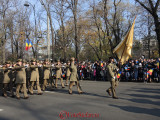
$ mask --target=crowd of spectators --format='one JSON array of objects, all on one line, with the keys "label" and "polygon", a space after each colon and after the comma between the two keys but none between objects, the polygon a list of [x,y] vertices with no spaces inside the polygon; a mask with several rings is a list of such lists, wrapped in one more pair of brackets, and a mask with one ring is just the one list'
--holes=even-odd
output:
[{"label": "crowd of spectators", "polygon": [[[115,64],[119,67],[120,78],[118,78],[122,81],[133,81],[150,82],[160,82],[160,75],[159,64],[160,58],[158,59],[137,59],[133,60],[133,59],[128,60],[125,64],[122,65],[122,64],[115,60]],[[90,80],[103,81],[107,81],[107,64],[109,63],[102,61],[97,61],[93,63],[91,62],[81,62],[77,63],[77,68],[80,81],[81,80]]]}]

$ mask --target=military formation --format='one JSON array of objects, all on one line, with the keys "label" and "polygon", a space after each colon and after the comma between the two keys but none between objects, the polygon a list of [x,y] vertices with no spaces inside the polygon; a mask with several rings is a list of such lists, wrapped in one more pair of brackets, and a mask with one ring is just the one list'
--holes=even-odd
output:
[{"label": "military formation", "polygon": [[[64,86],[69,86],[69,91],[68,89],[69,94],[72,94],[72,87],[73,85],[77,85],[78,90],[79,94],[83,93],[78,80],[77,68],[74,62],[74,58],[72,58],[66,63],[68,64],[61,64],[60,60],[57,60],[57,63],[53,64],[48,60],[46,59],[43,63],[36,60],[37,59],[32,59],[29,63],[24,60],[20,59],[18,59],[16,63],[11,63],[10,61],[6,61],[4,65],[0,67],[0,90],[3,96],[7,98],[8,96],[15,97],[18,99],[21,99],[20,92],[24,94],[24,99],[28,99],[30,94],[31,95],[35,95],[34,91],[36,88],[37,92],[37,95],[42,95],[48,86],[54,89],[58,88],[58,80],[60,80],[62,89],[66,87]],[[65,74],[66,76],[66,80],[65,85],[63,79],[63,78]],[[66,69],[66,73],[64,73],[63,69]]]},{"label": "military formation", "polygon": [[[68,86],[68,93],[72,95],[72,87],[75,86],[77,87],[79,95],[85,93],[83,92],[79,82],[79,78],[77,70],[77,66],[75,63],[75,58],[72,57],[67,63],[68,64],[62,64],[58,59],[56,63],[52,63],[47,59],[42,62],[41,60],[41,62],[35,59],[32,59],[29,63],[24,60],[20,59],[18,59],[16,63],[11,63],[10,61],[6,61],[4,65],[0,67],[0,90],[3,96],[7,98],[8,96],[15,97],[18,99],[21,99],[20,92],[24,94],[24,99],[28,99],[30,94],[31,95],[35,95],[33,94],[42,95],[44,90],[51,89],[57,89],[58,87],[58,81],[60,80],[61,85],[62,89],[66,86]],[[114,63],[114,59],[110,57],[109,62],[109,63],[107,67],[107,73],[108,77],[107,77],[111,84],[110,88],[106,90],[107,93],[115,99],[119,99],[116,95],[115,89],[118,84],[117,74],[119,69],[118,68]],[[64,77],[66,78],[65,83],[64,81]],[[37,90],[37,93],[35,93],[35,90]]]}]

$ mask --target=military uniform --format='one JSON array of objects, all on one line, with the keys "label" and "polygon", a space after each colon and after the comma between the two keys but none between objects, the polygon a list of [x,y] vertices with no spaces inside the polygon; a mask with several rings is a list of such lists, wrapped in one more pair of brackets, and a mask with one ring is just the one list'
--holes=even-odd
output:
[{"label": "military uniform", "polygon": [[[42,93],[39,83],[39,76],[38,65],[32,65],[34,64],[30,65],[31,76],[30,79],[30,84],[29,91],[32,96],[33,94],[33,89],[35,82],[36,84],[36,86],[38,91],[38,95],[41,95]],[[36,60],[34,59],[30,62],[36,62]]]},{"label": "military uniform", "polygon": [[[16,82],[15,80],[16,88],[16,95],[17,99],[21,99],[20,98],[19,92],[22,85],[23,88],[24,98],[27,99],[28,97],[27,91],[26,88],[26,76],[25,67],[24,66],[20,66],[18,63],[14,68],[15,71],[16,69]],[[22,59],[18,59],[17,62],[22,62]]]},{"label": "military uniform", "polygon": [[[43,75],[44,75],[43,80],[44,80],[43,84],[43,88],[42,88],[44,91],[47,85],[47,81],[50,82],[50,73],[51,75],[50,71],[51,65],[49,65],[45,64],[44,66],[43,64],[43,72],[44,70]],[[51,82],[50,84],[52,84]]]},{"label": "military uniform", "polygon": [[118,68],[115,64],[111,63],[109,63],[107,67],[107,75],[109,82],[110,80],[111,86],[107,91],[109,94],[110,96],[112,91],[112,96],[113,98],[117,98],[115,90],[116,85],[117,87],[116,80],[117,78],[116,73],[116,69],[118,69]]},{"label": "military uniform", "polygon": [[[72,86],[76,83],[79,94],[83,93],[78,80],[77,68],[74,64],[74,62],[71,62],[70,70],[71,72],[70,80],[69,89],[69,94],[72,94]],[[72,58],[71,61],[74,61],[74,58]]]},{"label": "military uniform", "polygon": [[[11,68],[5,67],[6,68],[2,68],[3,74],[3,78],[2,82],[3,86],[2,91],[3,89],[3,96],[6,97],[7,97],[7,90],[8,86],[9,86],[11,94],[11,96],[14,96],[13,90],[12,77],[12,72]],[[11,62],[9,61],[7,61],[6,64],[11,64]]]},{"label": "military uniform", "polygon": [[64,85],[68,86],[68,81],[70,77],[71,74],[70,69],[70,65],[68,61],[68,64],[66,66],[66,78],[67,76],[66,80],[66,84]]},{"label": "military uniform", "polygon": [[[62,73],[62,68],[61,70],[62,66],[61,64],[58,65],[57,63],[56,68],[56,77],[55,86],[57,89],[57,83],[59,78],[61,81],[62,88],[66,88],[64,87],[63,78],[61,77]],[[60,62],[59,60],[58,62]]]}]

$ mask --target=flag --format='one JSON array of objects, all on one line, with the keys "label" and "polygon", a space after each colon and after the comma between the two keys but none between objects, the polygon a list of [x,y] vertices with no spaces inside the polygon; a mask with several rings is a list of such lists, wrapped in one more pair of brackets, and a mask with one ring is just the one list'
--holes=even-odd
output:
[{"label": "flag", "polygon": [[117,78],[120,78],[122,72],[120,70],[117,76]]},{"label": "flag", "polygon": [[101,67],[103,67],[103,62],[101,62]]},{"label": "flag", "polygon": [[62,72],[62,77],[65,78],[65,74],[63,73]]},{"label": "flag", "polygon": [[30,40],[26,39],[26,46],[25,50],[28,51],[29,47],[29,41]]},{"label": "flag", "polygon": [[117,56],[122,63],[123,65],[129,58],[130,56],[131,58],[131,51],[133,43],[133,40],[134,28],[136,16],[134,20],[134,21],[130,29],[124,39],[125,40],[123,40],[114,48],[113,53],[116,53],[117,55]]},{"label": "flag", "polygon": [[152,75],[153,71],[153,69],[150,69],[147,73],[147,74]]},{"label": "flag", "polygon": [[149,77],[149,73],[147,73],[147,80]]},{"label": "flag", "polygon": [[29,49],[33,46],[32,42],[30,40],[29,45]]},{"label": "flag", "polygon": [[159,70],[159,62],[157,62],[157,67]]}]

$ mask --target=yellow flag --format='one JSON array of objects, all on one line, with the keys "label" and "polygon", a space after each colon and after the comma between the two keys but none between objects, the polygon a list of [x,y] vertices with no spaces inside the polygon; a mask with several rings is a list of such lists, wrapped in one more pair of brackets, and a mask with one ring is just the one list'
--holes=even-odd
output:
[{"label": "yellow flag", "polygon": [[133,43],[133,40],[134,28],[136,16],[134,20],[134,21],[129,31],[125,37],[124,40],[123,40],[114,48],[113,53],[116,53],[118,58],[119,58],[120,62],[122,62],[123,65],[129,58],[130,56],[131,58],[131,51]]}]

